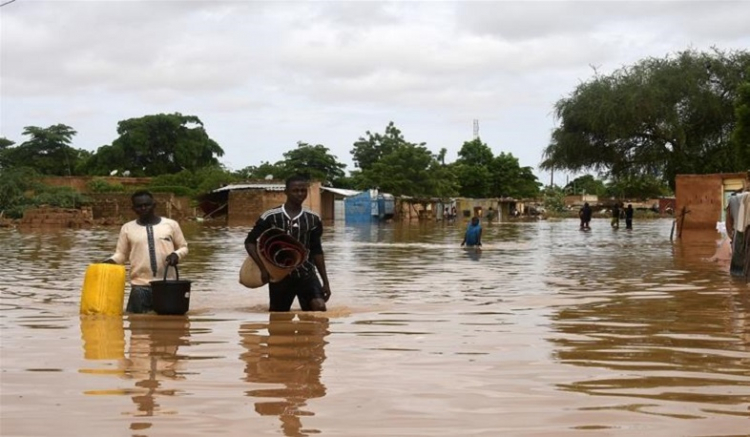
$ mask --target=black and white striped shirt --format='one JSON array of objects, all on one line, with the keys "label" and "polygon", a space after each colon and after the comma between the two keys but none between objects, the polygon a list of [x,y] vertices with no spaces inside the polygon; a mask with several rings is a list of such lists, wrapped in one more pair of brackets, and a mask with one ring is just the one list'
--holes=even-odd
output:
[{"label": "black and white striped shirt", "polygon": [[299,277],[306,277],[315,273],[315,267],[312,258],[316,255],[323,254],[321,239],[323,228],[321,218],[311,210],[305,208],[295,217],[290,217],[282,205],[263,213],[247,236],[245,243],[255,245],[259,236],[265,231],[273,227],[281,229],[298,240],[310,251],[308,260],[292,272],[290,276]]}]

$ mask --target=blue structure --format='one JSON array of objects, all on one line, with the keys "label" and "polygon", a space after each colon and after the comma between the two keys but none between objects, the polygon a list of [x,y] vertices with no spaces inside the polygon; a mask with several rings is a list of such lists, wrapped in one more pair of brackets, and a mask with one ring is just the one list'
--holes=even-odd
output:
[{"label": "blue structure", "polygon": [[345,220],[346,224],[353,224],[370,223],[392,218],[395,212],[395,200],[392,194],[380,193],[376,190],[367,190],[355,195],[345,198]]}]

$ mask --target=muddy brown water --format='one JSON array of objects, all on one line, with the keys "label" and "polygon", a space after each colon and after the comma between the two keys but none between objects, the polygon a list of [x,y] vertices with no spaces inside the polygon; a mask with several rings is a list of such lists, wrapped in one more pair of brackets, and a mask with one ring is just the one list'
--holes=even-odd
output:
[{"label": "muddy brown water", "polygon": [[594,220],[591,232],[580,232],[574,220],[484,225],[485,250],[480,253],[459,249],[464,225],[406,223],[358,227],[328,226],[323,240],[333,293],[328,313],[268,314],[266,289],[248,290],[237,283],[247,229],[184,225],[191,253],[181,266],[181,277],[194,281],[190,312],[184,316],[139,315],[110,318],[78,317],[81,284],[87,264],[106,258],[114,248],[118,229],[52,230],[0,229],[0,434],[4,436],[555,436],[750,436],[750,287],[727,274],[725,265],[704,260],[714,253],[716,232],[689,234],[671,244],[669,219],[637,222],[633,231],[610,229],[606,220]]}]

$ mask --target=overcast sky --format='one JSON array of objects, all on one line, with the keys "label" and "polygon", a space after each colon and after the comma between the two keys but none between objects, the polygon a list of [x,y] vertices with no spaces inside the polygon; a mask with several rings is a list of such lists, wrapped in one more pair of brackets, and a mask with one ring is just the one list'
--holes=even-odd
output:
[{"label": "overcast sky", "polygon": [[153,1],[52,1],[18,0],[0,8],[0,135],[21,144],[23,127],[68,124],[78,132],[72,146],[93,151],[115,140],[118,121],[150,114],[179,112],[200,117],[208,133],[226,152],[220,161],[235,170],[264,161],[276,162],[299,141],[325,145],[350,170],[354,169],[350,152],[353,143],[368,131],[382,133],[390,120],[401,129],[407,142],[423,142],[435,153],[446,147],[448,161],[454,161],[463,142],[473,139],[473,120],[479,120],[479,136],[496,154],[503,152],[514,154],[523,166],[531,166],[545,184],[550,176],[536,169],[555,125],[552,106],[593,75],[593,66],[604,74],[650,56],[661,57],[686,49],[707,50],[714,46],[725,50],[750,49],[750,1],[650,1],[361,2]]}]

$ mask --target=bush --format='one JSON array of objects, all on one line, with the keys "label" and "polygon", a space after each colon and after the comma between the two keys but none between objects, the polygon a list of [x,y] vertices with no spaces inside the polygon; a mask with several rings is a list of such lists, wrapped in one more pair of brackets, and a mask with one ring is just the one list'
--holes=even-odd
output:
[{"label": "bush", "polygon": [[90,204],[91,200],[74,189],[70,187],[46,187],[30,199],[32,205],[38,206],[43,205],[47,205],[55,207],[68,208],[78,208],[82,206]]},{"label": "bush", "polygon": [[95,178],[87,183],[87,188],[92,192],[97,193],[120,192],[125,192],[125,189],[123,185],[119,183],[110,183],[104,179],[99,178]]}]

